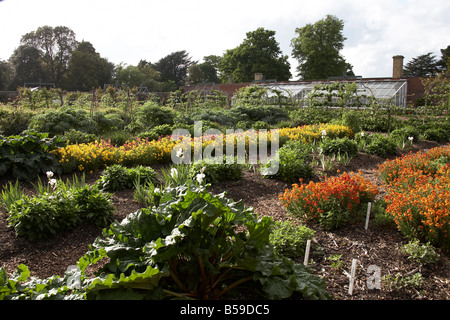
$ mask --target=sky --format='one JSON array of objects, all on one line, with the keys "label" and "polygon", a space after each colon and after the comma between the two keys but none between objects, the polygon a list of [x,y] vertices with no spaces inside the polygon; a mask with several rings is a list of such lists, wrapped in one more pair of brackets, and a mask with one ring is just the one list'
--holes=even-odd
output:
[{"label": "sky", "polygon": [[329,0],[229,0],[223,1],[201,0],[167,0],[163,1],[141,0],[0,0],[0,60],[7,60],[18,46],[23,35],[45,25],[55,26],[66,26],[74,31],[78,41],[89,41],[101,56],[116,64],[136,65],[142,59],[153,63],[173,52],[186,50],[194,61],[202,62],[203,56],[222,55],[226,50],[236,48],[246,37],[246,33],[261,27],[275,32],[275,37],[283,54],[288,56],[294,80],[298,79],[296,69],[298,63],[292,56],[291,40],[297,36],[295,30],[324,18],[329,14],[333,15],[344,21],[343,35],[347,38],[341,54],[353,67],[354,74],[367,78],[392,76],[392,56],[403,55],[405,64],[417,56],[431,52],[440,60],[440,50],[450,45],[450,0],[374,0],[370,1],[352,0],[333,1]]}]

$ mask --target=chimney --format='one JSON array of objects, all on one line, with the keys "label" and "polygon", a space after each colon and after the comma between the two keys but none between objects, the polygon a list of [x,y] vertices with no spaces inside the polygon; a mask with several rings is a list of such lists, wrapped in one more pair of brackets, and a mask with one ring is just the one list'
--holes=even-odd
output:
[{"label": "chimney", "polygon": [[397,56],[393,56],[393,73],[392,77],[395,78],[401,78],[403,75],[403,61],[404,57],[400,55],[395,55]]},{"label": "chimney", "polygon": [[255,73],[254,76],[254,80],[257,81],[263,81],[263,73]]}]

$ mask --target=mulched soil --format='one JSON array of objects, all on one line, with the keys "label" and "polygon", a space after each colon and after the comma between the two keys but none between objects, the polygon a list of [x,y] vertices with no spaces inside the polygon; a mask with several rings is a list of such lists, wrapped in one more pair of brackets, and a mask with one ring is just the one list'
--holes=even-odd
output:
[{"label": "mulched soil", "polygon": [[[367,232],[364,227],[366,221],[358,221],[336,231],[327,231],[312,223],[307,226],[316,231],[312,244],[310,256],[312,272],[326,278],[328,291],[338,300],[450,300],[450,254],[439,250],[441,257],[438,263],[420,270],[424,278],[424,283],[420,289],[391,289],[382,281],[381,289],[369,289],[367,284],[370,276],[367,272],[370,265],[380,268],[382,277],[388,275],[394,276],[398,273],[405,275],[414,273],[417,267],[400,252],[400,247],[407,242],[394,228],[383,228],[370,225]],[[8,227],[5,214],[0,214],[0,264],[9,272],[14,272],[19,264],[27,265],[32,275],[41,278],[64,274],[68,266],[76,264],[79,258],[88,250],[88,246],[101,234],[102,230],[97,227],[84,225],[70,232],[61,233],[52,238],[31,243],[24,239],[16,237],[14,231]],[[235,200],[242,200],[245,204],[254,208],[256,213],[261,216],[271,216],[276,220],[289,220],[299,223],[296,219],[286,213],[278,200],[278,195],[292,185],[273,179],[263,179],[258,172],[245,171],[241,181],[236,182],[225,182],[211,187],[210,191],[214,193],[227,192],[227,196]],[[332,172],[328,172],[329,176],[336,174],[336,170],[345,171],[361,172],[365,177],[382,187],[374,169],[386,160],[376,156],[361,154],[352,159],[348,166],[335,166]],[[139,204],[133,201],[133,190],[125,190],[114,193],[113,200],[116,207],[115,218],[120,221],[128,214],[139,209]],[[352,295],[349,294],[349,275],[353,258],[357,260],[356,276]],[[410,151],[426,150],[440,145],[429,141],[421,141],[415,144]],[[92,182],[100,177],[99,171],[86,176],[87,182]],[[339,265],[330,260],[329,257],[339,257]],[[30,185],[22,182],[23,187],[32,192]],[[297,262],[303,263],[303,257],[299,257]],[[8,181],[2,179],[0,186]]]}]

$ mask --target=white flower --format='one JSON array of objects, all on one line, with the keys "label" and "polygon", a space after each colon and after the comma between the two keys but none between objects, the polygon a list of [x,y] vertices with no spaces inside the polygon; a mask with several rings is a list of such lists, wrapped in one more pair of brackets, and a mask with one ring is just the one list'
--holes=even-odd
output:
[{"label": "white flower", "polygon": [[204,178],[205,178],[205,174],[201,173],[199,174],[197,174],[196,177],[197,180],[200,185],[202,183]]},{"label": "white flower", "polygon": [[53,177],[54,173],[51,171],[47,171],[46,174],[48,179],[51,179]]},{"label": "white flower", "polygon": [[50,179],[49,181],[50,187],[51,185],[53,189],[55,189],[57,184],[57,180],[55,179]]},{"label": "white flower", "polygon": [[156,194],[160,194],[161,192],[160,188],[155,188],[153,192]]},{"label": "white flower", "polygon": [[327,134],[326,130],[322,130],[322,132],[321,132],[323,137],[327,135]]},{"label": "white flower", "polygon": [[361,137],[364,137],[364,132],[362,130],[360,134],[361,134]]},{"label": "white flower", "polygon": [[181,148],[177,150],[176,155],[177,157],[182,158],[184,154],[182,148]]},{"label": "white flower", "polygon": [[411,136],[407,138],[409,139],[408,140],[412,142],[414,139],[415,138]]},{"label": "white flower", "polygon": [[177,169],[175,168],[171,168],[170,173],[171,176],[174,180],[177,176]]}]

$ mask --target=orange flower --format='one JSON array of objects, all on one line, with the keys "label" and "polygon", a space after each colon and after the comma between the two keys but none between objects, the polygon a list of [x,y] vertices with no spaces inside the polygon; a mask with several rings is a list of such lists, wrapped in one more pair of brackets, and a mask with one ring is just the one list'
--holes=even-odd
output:
[{"label": "orange flower", "polygon": [[447,236],[450,231],[450,177],[449,173],[450,145],[432,149],[427,152],[419,152],[415,154],[409,154],[393,160],[387,161],[379,167],[381,177],[385,179],[387,184],[386,188],[388,193],[385,198],[387,205],[386,212],[392,215],[400,231],[409,237],[413,237],[432,242],[435,245],[450,249],[450,243]]},{"label": "orange flower", "polygon": [[374,201],[375,197],[379,192],[377,186],[368,181],[358,174],[350,173],[344,173],[337,177],[328,177],[317,183],[311,181],[307,184],[293,185],[291,190],[287,189],[284,194],[278,197],[288,211],[306,220],[311,219],[313,220],[319,216],[319,213],[327,212],[330,210],[338,210],[344,212],[353,213],[359,209],[361,203]]}]

